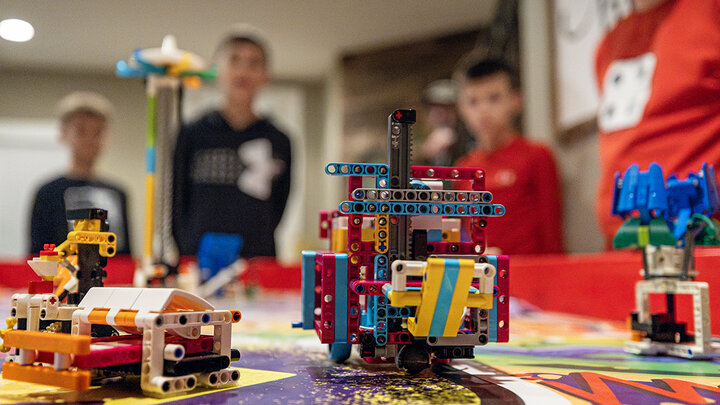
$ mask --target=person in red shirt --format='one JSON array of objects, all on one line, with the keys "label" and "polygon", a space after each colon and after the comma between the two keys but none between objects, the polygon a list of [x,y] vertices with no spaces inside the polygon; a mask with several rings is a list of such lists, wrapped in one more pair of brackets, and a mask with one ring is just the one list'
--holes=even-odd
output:
[{"label": "person in red shirt", "polygon": [[659,162],[665,175],[675,173],[684,177],[688,172],[699,170],[705,161],[717,167],[720,162],[720,0],[634,0],[634,12],[619,22],[602,40],[596,53],[596,72],[600,95],[598,119],[601,167],[601,175],[598,186],[597,214],[601,228],[609,246],[613,236],[621,224],[621,220],[611,216],[614,174],[625,170],[635,162],[645,171],[651,162]]},{"label": "person in red shirt", "polygon": [[562,253],[563,249],[561,192],[554,158],[548,148],[525,139],[515,130],[514,123],[522,108],[522,101],[516,74],[506,63],[496,60],[486,60],[471,66],[464,75],[458,101],[458,109],[465,124],[479,145],[457,161],[455,166],[482,167],[486,173],[486,188],[493,193],[493,202],[503,204],[507,210],[504,216],[487,219],[486,237],[490,252],[508,254]]}]

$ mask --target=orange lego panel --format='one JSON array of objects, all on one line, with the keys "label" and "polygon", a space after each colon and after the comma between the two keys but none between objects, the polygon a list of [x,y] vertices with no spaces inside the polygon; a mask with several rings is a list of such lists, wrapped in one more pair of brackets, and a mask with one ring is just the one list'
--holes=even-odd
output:
[{"label": "orange lego panel", "polygon": [[85,370],[73,371],[56,371],[54,368],[46,366],[22,366],[17,363],[11,362],[7,362],[3,364],[2,377],[6,379],[54,386],[79,391],[89,390],[91,375],[90,371]]},{"label": "orange lego panel", "polygon": [[66,354],[89,354],[90,350],[91,336],[80,336],[58,333],[47,333],[34,331],[12,330],[6,333],[4,339],[4,345],[7,347],[54,352]]}]

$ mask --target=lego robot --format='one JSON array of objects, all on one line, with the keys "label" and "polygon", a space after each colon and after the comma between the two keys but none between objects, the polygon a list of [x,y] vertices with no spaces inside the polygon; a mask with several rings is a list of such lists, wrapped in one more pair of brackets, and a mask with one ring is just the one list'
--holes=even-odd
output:
[{"label": "lego robot", "polygon": [[[492,194],[485,190],[485,173],[481,168],[411,166],[411,126],[415,121],[415,110],[396,110],[388,117],[388,164],[329,163],[324,170],[328,175],[348,177],[348,200],[340,203],[338,210],[321,212],[320,236],[330,240],[330,252],[304,251],[302,257],[302,320],[293,326],[316,331],[322,343],[329,344],[330,359],[340,363],[348,359],[353,345],[357,347],[361,356],[370,362],[394,359],[398,367],[415,374],[428,367],[434,359],[473,358],[475,346],[508,341],[509,261],[507,256],[484,255],[486,218],[504,215],[503,205],[492,203]],[[469,231],[465,231],[462,220],[469,222]]]},{"label": "lego robot", "polygon": [[[644,279],[635,285],[636,311],[631,314],[631,340],[625,343],[625,350],[632,354],[653,355],[664,354],[686,358],[706,358],[713,355],[709,307],[708,283],[695,281],[697,272],[694,268],[693,250],[695,246],[718,245],[716,222],[709,218],[720,208],[720,196],[713,166],[704,164],[699,172],[689,174],[685,180],[673,175],[665,181],[660,165],[652,163],[647,171],[640,171],[637,165],[630,166],[622,177],[616,173],[612,213],[626,220],[614,237],[612,245],[616,248],[636,247],[642,251],[643,265],[642,274]],[[677,294],[692,295],[694,332],[689,334],[686,323],[677,322],[675,298]],[[650,313],[650,294],[664,294],[666,302],[666,312]]]},{"label": "lego robot", "polygon": [[145,287],[153,281],[159,281],[165,286],[168,276],[177,274],[179,255],[171,231],[172,203],[172,151],[176,141],[181,99],[180,94],[181,85],[195,88],[199,87],[202,79],[213,79],[216,75],[216,68],[207,68],[203,59],[196,54],[178,48],[175,37],[167,34],[163,39],[161,48],[135,49],[129,61],[121,60],[116,63],[116,73],[119,77],[132,78],[140,77],[146,79],[146,90],[148,102],[148,112],[145,189],[145,212],[143,254],[140,266],[135,272],[134,283],[135,287]]},{"label": "lego robot", "polygon": [[[103,288],[107,258],[115,255],[116,236],[108,231],[107,212],[101,209],[69,210],[66,217],[75,223],[65,242],[58,246],[46,245],[40,256],[27,261],[42,281],[30,281],[28,293],[12,295],[11,317],[7,319],[7,328],[0,332],[3,342],[1,350],[9,353],[2,369],[2,378],[51,385],[76,390],[87,390],[91,385],[109,378],[139,376],[141,389],[147,395],[162,397],[188,392],[199,386],[222,387],[237,383],[240,371],[228,367],[230,363],[239,359],[239,352],[230,346],[232,324],[240,320],[240,311],[218,310],[201,298],[182,290],[166,288]],[[213,335],[201,335],[202,326],[212,326]]]}]

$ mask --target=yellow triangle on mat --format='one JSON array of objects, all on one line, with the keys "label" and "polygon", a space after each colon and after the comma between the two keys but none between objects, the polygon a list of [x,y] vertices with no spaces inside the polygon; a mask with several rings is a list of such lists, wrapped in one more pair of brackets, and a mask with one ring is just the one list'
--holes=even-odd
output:
[{"label": "yellow triangle on mat", "polygon": [[64,402],[87,401],[103,401],[107,404],[119,405],[128,404],[137,405],[162,403],[209,394],[226,390],[235,389],[279,380],[297,375],[290,373],[243,368],[236,368],[241,373],[237,384],[219,389],[200,388],[183,395],[173,396],[161,399],[144,396],[139,386],[139,379],[135,378],[128,381],[109,384],[98,387],[93,387],[88,391],[81,392],[68,390],[51,386],[13,381],[0,379],[0,404],[10,404],[20,402]]}]

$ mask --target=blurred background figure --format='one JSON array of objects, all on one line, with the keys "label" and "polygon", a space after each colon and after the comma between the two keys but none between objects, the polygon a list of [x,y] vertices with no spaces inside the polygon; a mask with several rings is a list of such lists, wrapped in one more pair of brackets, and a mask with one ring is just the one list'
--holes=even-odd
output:
[{"label": "blurred background figure", "polygon": [[218,86],[223,96],[223,103],[220,109],[205,114],[196,121],[184,126],[178,136],[174,159],[174,185],[173,230],[181,255],[195,255],[204,233],[240,234],[243,240],[242,257],[276,256],[274,233],[283,215],[290,189],[291,150],[289,138],[266,119],[256,116],[253,110],[253,103],[259,92],[269,80],[267,47],[256,31],[243,28],[226,35],[218,45],[215,56],[218,69]]},{"label": "blurred background figure", "polygon": [[651,162],[658,162],[667,174],[677,173],[683,176],[688,172],[698,170],[704,161],[718,166],[720,162],[720,23],[720,6],[715,0],[634,0],[634,11],[607,33],[597,49],[596,72],[600,96],[598,118],[601,170],[597,202],[597,214],[608,245],[622,221],[610,216],[614,173],[623,171],[633,163],[639,164],[641,170],[646,170]]},{"label": "blurred background figure", "polygon": [[[417,108],[418,117],[414,164],[422,164],[422,140],[430,132],[423,102],[448,103],[423,94],[423,90],[436,79],[451,78],[462,56],[500,58],[521,74],[526,107],[521,122],[527,140],[537,140],[553,146],[564,175],[563,188],[569,201],[565,218],[568,250],[585,252],[602,246],[592,213],[595,200],[596,162],[598,158],[596,137],[593,133],[572,144],[559,137],[555,123],[552,113],[558,98],[552,91],[556,81],[573,75],[573,70],[554,76],[554,58],[578,60],[576,52],[554,54],[547,49],[553,44],[552,15],[562,2],[472,1],[462,0],[449,6],[439,1],[423,4],[424,14],[403,15],[403,25],[388,24],[406,8],[374,0],[362,8],[369,18],[358,19],[355,11],[340,15],[333,9],[319,4],[246,4],[242,19],[265,30],[263,38],[273,45],[271,63],[273,78],[255,100],[257,116],[272,117],[273,125],[292,135],[294,169],[290,198],[276,234],[276,254],[286,263],[298,262],[301,250],[321,248],[312,230],[317,226],[316,211],[337,206],[338,197],[346,191],[341,183],[326,179],[322,172],[327,161],[382,162],[386,159],[387,114],[397,108]],[[60,145],[47,143],[54,139],[53,116],[55,102],[75,88],[103,92],[117,107],[112,129],[124,137],[105,150],[95,169],[125,187],[132,229],[142,228],[144,214],[143,196],[145,191],[146,96],[143,84],[115,77],[114,61],[126,58],[129,47],[155,42],[161,34],[176,33],[179,42],[210,60],[214,45],[238,17],[231,5],[216,1],[202,13],[188,4],[175,6],[178,18],[169,20],[160,32],[152,24],[138,28],[132,6],[117,7],[111,24],[92,24],[93,19],[69,22],[88,35],[77,36],[73,30],[65,38],[38,35],[24,46],[0,41],[0,52],[3,56],[0,79],[3,96],[0,105],[0,170],[21,197],[1,196],[3,230],[0,257],[18,256],[26,252],[33,197],[39,186],[71,162]],[[217,111],[224,111],[222,86],[205,86],[183,92],[183,120],[189,123],[214,106]],[[63,16],[66,9],[99,17],[108,11],[104,4],[29,6],[27,2],[13,2],[28,20]],[[576,8],[568,27],[580,29],[599,19],[594,1],[568,1]],[[106,42],[99,53],[95,39],[103,37],[105,30],[129,33],[123,40]],[[302,33],[283,22],[300,15],[308,22]],[[56,51],[70,39],[83,58]],[[218,222],[236,216],[239,208],[230,213],[217,211]],[[433,159],[432,164],[451,164],[459,154],[452,153],[443,162]],[[145,10],[153,18],[162,18],[161,9]],[[237,146],[227,160],[238,162]],[[355,3],[344,0],[337,7],[350,7]],[[142,245],[141,237],[134,240],[136,252]],[[181,23],[189,19],[198,22],[191,27]],[[352,35],[326,35],[330,32],[357,33]],[[595,86],[590,72],[584,82]],[[565,99],[578,100],[572,90]],[[463,124],[455,124],[456,134],[461,133]],[[215,192],[211,198],[225,196],[224,192]],[[589,106],[588,119],[597,109]]]},{"label": "blurred background figure", "polygon": [[421,158],[425,163],[435,166],[448,166],[472,148],[474,140],[462,126],[457,116],[456,107],[458,92],[457,83],[451,80],[438,80],[430,83],[422,92],[422,111],[424,115],[427,134],[421,148]]},{"label": "blurred background figure", "polygon": [[522,109],[522,98],[519,87],[519,81],[514,70],[503,61],[488,59],[473,64],[464,72],[458,104],[459,111],[465,124],[477,140],[477,147],[456,162],[457,166],[481,167],[487,171],[486,188],[492,192],[494,201],[506,206],[506,214],[502,217],[488,218],[487,239],[496,252],[506,254],[563,253],[562,216],[562,195],[554,158],[548,147],[526,140],[513,125]]},{"label": "blurred background figure", "polygon": [[87,208],[101,208],[107,210],[111,231],[117,235],[117,252],[121,254],[130,254],[130,249],[127,212],[127,200],[125,192],[119,187],[101,179],[96,172],[95,166],[100,155],[106,147],[113,107],[106,98],[96,93],[86,92],[74,92],[64,97],[58,104],[57,113],[59,117],[61,141],[71,149],[71,163],[66,173],[40,187],[35,196],[31,219],[31,237],[29,253],[34,254],[41,250],[46,243],[59,244],[67,239],[67,234],[72,227],[65,217],[65,210]]}]

